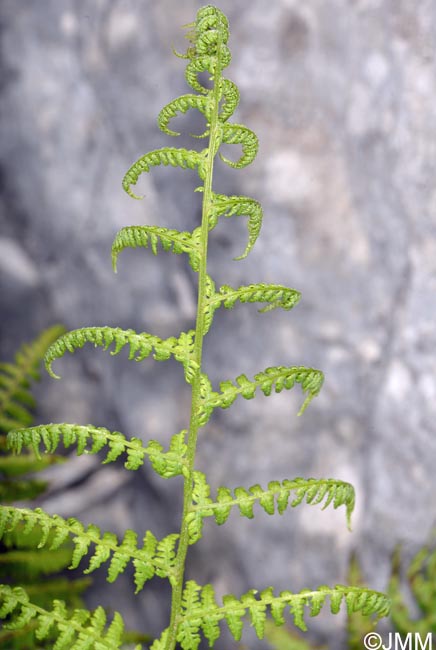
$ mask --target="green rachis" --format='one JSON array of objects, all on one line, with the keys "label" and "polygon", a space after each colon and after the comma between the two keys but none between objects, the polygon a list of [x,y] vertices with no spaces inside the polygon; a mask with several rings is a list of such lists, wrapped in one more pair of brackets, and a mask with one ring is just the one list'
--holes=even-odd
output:
[{"label": "green rachis", "polygon": [[[358,587],[334,586],[294,593],[287,591],[276,594],[271,586],[260,593],[253,589],[239,597],[229,594],[218,603],[211,585],[202,586],[184,579],[188,548],[201,539],[203,519],[210,516],[223,525],[233,507],[250,519],[256,502],[269,514],[305,503],[345,508],[348,521],[355,503],[353,486],[336,479],[296,479],[270,482],[267,486],[219,488],[213,498],[205,475],[195,469],[197,438],[200,428],[207,424],[215,408],[228,408],[238,396],[251,400],[259,390],[266,395],[299,385],[306,396],[301,413],[322,388],[323,376],[320,370],[298,366],[269,367],[250,378],[243,374],[214,390],[202,366],[203,341],[212,323],[215,310],[221,306],[232,308],[236,302],[261,302],[264,311],[278,307],[289,310],[300,300],[299,292],[280,285],[256,284],[235,288],[225,285],[217,289],[207,270],[208,236],[221,216],[248,216],[249,241],[241,259],[249,253],[259,235],[262,219],[261,205],[251,197],[218,195],[213,188],[213,171],[217,154],[230,167],[243,168],[252,162],[258,151],[258,137],[244,125],[229,122],[240,100],[237,86],[222,75],[230,61],[228,20],[218,8],[209,5],[200,9],[188,35],[186,79],[193,92],[174,99],[159,112],[158,125],[168,135],[179,135],[168,128],[172,118],[195,107],[205,117],[207,146],[202,151],[165,147],[145,154],[126,172],[122,187],[136,199],[132,189],[142,173],[162,164],[197,170],[202,185],[202,224],[191,233],[150,226],[127,226],[116,235],[112,251],[114,268],[120,251],[128,247],[150,247],[156,255],[160,245],[164,251],[187,254],[192,269],[199,275],[195,329],[165,340],[150,334],[108,327],[88,327],[62,335],[49,349],[45,359],[49,373],[54,360],[90,342],[106,349],[113,344],[112,355],[127,346],[130,359],[141,360],[151,355],[157,360],[175,359],[183,365],[185,378],[191,388],[191,411],[187,429],[173,435],[167,452],[157,440],[144,444],[140,439],[89,425],[53,424],[12,431],[8,443],[18,453],[24,445],[52,452],[61,444],[77,446],[78,453],[96,453],[106,447],[105,463],[125,454],[125,469],[136,470],[148,459],[153,469],[164,478],[183,476],[183,510],[179,531],[159,540],[148,530],[139,545],[136,533],[128,529],[120,542],[110,531],[102,534],[94,524],[85,528],[80,522],[26,509],[2,507],[0,522],[5,531],[22,524],[29,530],[41,528],[40,546],[55,548],[70,536],[76,546],[72,566],[77,566],[88,555],[88,573],[108,562],[107,577],[112,583],[130,562],[133,566],[136,592],[141,591],[146,581],[156,575],[169,580],[172,590],[171,614],[168,626],[153,643],[152,650],[174,650],[177,643],[184,650],[197,650],[202,634],[212,646],[220,634],[220,621],[226,621],[234,639],[240,639],[246,614],[261,639],[268,613],[279,626],[288,610],[295,625],[305,630],[304,611],[316,616],[328,598],[335,614],[344,600],[349,612],[357,611],[378,616],[386,615],[390,604],[383,594]],[[65,648],[107,650],[121,647],[122,619],[118,613],[107,628],[105,610],[67,612],[58,600],[48,612],[32,604],[23,590],[0,587],[1,613],[10,627],[34,619],[36,637],[43,638],[53,628],[58,630],[57,650]],[[220,154],[221,145],[239,144],[243,151],[235,163]],[[205,72],[210,79],[210,88],[202,85],[199,75]]]}]

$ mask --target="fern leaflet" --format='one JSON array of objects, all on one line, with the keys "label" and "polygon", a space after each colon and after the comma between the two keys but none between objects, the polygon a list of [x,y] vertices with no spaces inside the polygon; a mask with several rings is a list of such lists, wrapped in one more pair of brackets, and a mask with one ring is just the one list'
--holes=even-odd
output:
[{"label": "fern leaflet", "polygon": [[105,446],[109,447],[104,463],[115,462],[123,452],[128,456],[124,465],[127,470],[136,470],[143,465],[145,456],[148,456],[153,467],[158,474],[164,478],[169,478],[186,473],[186,445],[184,441],[186,430],[172,436],[168,452],[164,452],[162,445],[156,441],[151,439],[145,447],[139,438],[133,437],[128,439],[120,432],[112,432],[105,428],[88,425],[82,425],[61,423],[57,424],[40,425],[30,428],[11,431],[8,435],[8,445],[16,453],[20,453],[23,446],[32,448],[36,455],[40,458],[40,448],[42,443],[48,453],[52,453],[57,449],[62,439],[65,449],[76,443],[78,455],[85,454],[96,454]]},{"label": "fern leaflet", "polygon": [[207,281],[206,292],[207,302],[205,310],[205,324],[206,332],[208,331],[212,322],[214,311],[222,305],[228,309],[232,309],[238,300],[242,303],[248,303],[263,302],[270,303],[258,311],[264,313],[280,306],[283,310],[289,310],[295,306],[299,301],[301,297],[300,292],[280,285],[266,284],[261,283],[244,286],[241,286],[235,289],[227,285],[220,286],[219,292],[215,292],[215,286],[212,280],[208,277]]},{"label": "fern leaflet", "polygon": [[199,416],[203,425],[207,422],[214,409],[218,407],[224,409],[230,407],[239,395],[247,399],[251,399],[255,396],[256,390],[260,389],[265,396],[269,396],[273,390],[278,393],[284,389],[291,390],[297,382],[301,385],[303,392],[308,394],[297,415],[302,414],[315,396],[320,392],[325,375],[319,370],[305,367],[287,367],[279,366],[269,368],[255,375],[254,381],[248,379],[245,374],[238,376],[234,383],[228,380],[220,383],[220,393],[213,391],[207,377],[203,376],[201,388],[202,402]]},{"label": "fern leaflet", "polygon": [[198,229],[192,233],[179,231],[155,226],[127,226],[119,231],[116,236],[112,246],[112,262],[114,271],[117,272],[117,261],[119,253],[124,249],[128,247],[133,248],[140,247],[151,248],[154,255],[157,255],[158,249],[158,243],[159,241],[164,251],[171,251],[176,254],[185,253],[189,254],[189,261],[191,266],[194,271],[198,271],[199,261]]},{"label": "fern leaflet", "polygon": [[[232,595],[224,595],[221,607],[216,603],[213,587],[209,585],[201,587],[193,581],[188,581],[184,591],[182,604],[183,610],[182,619],[178,627],[177,638],[183,650],[198,650],[201,631],[212,647],[219,634],[218,621],[225,620],[233,637],[239,642],[242,635],[244,617],[247,613],[258,637],[263,639],[267,614],[271,615],[276,625],[284,624],[284,613],[287,607],[295,625],[306,632],[307,628],[304,618],[306,609],[311,616],[317,616],[328,598],[331,612],[336,615],[344,601],[349,614],[359,611],[366,615],[385,616],[389,613],[390,601],[384,594],[364,588],[338,585],[333,588],[322,586],[315,590],[305,590],[299,593],[284,591],[275,597],[272,586],[260,592],[253,589],[242,595],[239,599]],[[152,650],[157,650],[161,647],[158,643],[152,646]]]},{"label": "fern leaflet", "polygon": [[201,178],[203,175],[203,158],[200,153],[194,150],[189,150],[182,148],[165,147],[148,153],[143,156],[132,165],[125,175],[123,181],[123,188],[132,198],[141,199],[142,197],[135,195],[131,189],[131,186],[136,184],[141,174],[149,171],[151,167],[161,165],[193,169],[197,168]]},{"label": "fern leaflet", "polygon": [[247,257],[254,245],[259,235],[261,229],[263,216],[263,211],[259,202],[248,197],[242,196],[229,196],[217,194],[213,194],[213,208],[209,220],[209,225],[210,229],[215,228],[219,216],[231,217],[232,216],[248,216],[248,221],[247,225],[249,234],[249,239],[245,251],[235,260],[241,260]]},{"label": "fern leaflet", "polygon": [[29,534],[36,530],[39,535],[38,549],[47,546],[51,550],[57,550],[70,536],[75,546],[72,557],[70,569],[76,569],[84,557],[88,555],[92,544],[94,548],[89,557],[89,564],[84,574],[91,573],[108,561],[107,576],[108,582],[114,582],[129,562],[133,563],[135,570],[134,577],[137,591],[141,590],[145,581],[156,575],[163,578],[168,578],[171,583],[174,579],[174,569],[175,547],[179,535],[171,534],[158,541],[150,531],[146,532],[141,549],[137,544],[137,534],[131,530],[127,530],[121,544],[114,533],[106,532],[102,535],[98,527],[91,523],[86,529],[78,520],[71,518],[66,520],[57,515],[49,515],[39,508],[32,509],[0,506],[0,540],[5,534],[13,532],[18,526],[23,526],[23,535]]},{"label": "fern leaflet", "polygon": [[257,154],[259,145],[257,136],[249,129],[243,125],[226,123],[223,127],[223,133],[222,142],[226,144],[242,144],[242,155],[238,161],[234,162],[230,160],[220,153],[221,160],[231,167],[234,168],[242,168],[252,163]]},{"label": "fern leaflet", "polygon": [[166,105],[160,112],[158,118],[158,127],[165,133],[172,136],[177,136],[181,134],[171,130],[168,127],[169,122],[176,116],[178,112],[182,113],[186,113],[190,108],[194,108],[200,111],[205,117],[208,122],[210,120],[211,112],[211,106],[209,101],[205,97],[193,94],[186,94],[175,99]]},{"label": "fern leaflet", "polygon": [[115,650],[121,647],[124,627],[123,619],[119,613],[115,612],[112,622],[107,627],[107,619],[103,608],[99,607],[92,613],[84,609],[76,609],[71,614],[67,611],[64,601],[55,600],[51,611],[46,610],[41,607],[30,602],[28,595],[21,587],[12,588],[5,585],[0,585],[0,618],[8,618],[3,624],[3,628],[11,630],[22,628],[32,621],[36,622],[35,636],[40,641],[48,638],[55,631],[57,639],[52,650]]},{"label": "fern leaflet", "polygon": [[288,507],[295,507],[301,504],[304,500],[311,505],[322,504],[323,510],[332,504],[335,509],[343,505],[346,507],[346,517],[349,528],[351,517],[355,502],[355,495],[353,486],[346,482],[333,479],[311,479],[296,478],[292,480],[274,481],[269,482],[266,490],[257,484],[248,488],[238,487],[232,490],[226,487],[218,487],[216,502],[210,498],[210,488],[203,473],[195,470],[194,477],[193,504],[187,518],[190,536],[190,543],[194,544],[199,540],[202,534],[203,518],[213,516],[217,524],[222,525],[228,518],[232,507],[237,506],[241,515],[250,519],[254,517],[253,507],[257,502],[270,516],[276,512],[283,514]]},{"label": "fern leaflet", "polygon": [[88,342],[93,343],[95,347],[100,346],[107,350],[113,342],[115,347],[111,352],[112,356],[118,354],[125,346],[129,346],[129,360],[141,361],[153,353],[153,358],[159,361],[167,360],[173,355],[176,360],[181,362],[184,366],[186,381],[191,382],[196,365],[192,357],[194,331],[182,332],[179,339],[172,337],[163,340],[156,336],[146,333],[138,333],[133,330],[124,330],[120,328],[106,327],[88,327],[67,332],[49,347],[45,356],[46,369],[53,378],[60,378],[52,370],[51,366],[54,360],[62,357],[67,351],[73,353],[76,349],[81,348]]}]

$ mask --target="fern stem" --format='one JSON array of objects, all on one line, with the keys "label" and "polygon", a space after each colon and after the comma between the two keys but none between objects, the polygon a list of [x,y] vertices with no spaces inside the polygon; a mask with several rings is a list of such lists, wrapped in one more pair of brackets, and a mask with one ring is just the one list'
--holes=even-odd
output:
[{"label": "fern stem", "polygon": [[187,442],[187,472],[184,478],[184,488],[183,511],[179,543],[175,567],[175,574],[176,578],[172,590],[171,614],[165,650],[175,650],[177,638],[177,629],[181,616],[181,609],[186,559],[189,543],[188,515],[193,506],[194,471],[199,425],[198,414],[200,410],[203,342],[206,330],[205,323],[207,271],[207,263],[209,220],[212,209],[212,187],[214,160],[217,153],[215,145],[219,136],[219,119],[220,85],[222,67],[220,58],[221,46],[221,34],[218,28],[217,60],[213,76],[213,106],[210,123],[207,164],[206,163],[203,191],[201,232],[200,239],[200,255],[195,336],[194,345],[194,359],[197,369],[192,383],[190,421]]}]

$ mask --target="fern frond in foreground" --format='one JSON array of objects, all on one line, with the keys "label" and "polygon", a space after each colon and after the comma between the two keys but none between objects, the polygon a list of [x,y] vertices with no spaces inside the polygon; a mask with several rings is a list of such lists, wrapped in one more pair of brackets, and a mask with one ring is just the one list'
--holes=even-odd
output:
[{"label": "fern frond in foreground", "polygon": [[37,640],[41,641],[55,634],[56,642],[53,647],[57,650],[87,650],[91,647],[95,650],[115,650],[121,647],[124,627],[124,623],[119,613],[115,612],[112,620],[108,626],[106,614],[102,607],[98,607],[92,614],[86,610],[82,609],[75,610],[70,614],[62,601],[54,600],[52,610],[46,610],[30,602],[28,595],[21,587],[12,588],[4,585],[0,585],[0,618],[5,619],[2,627],[6,630],[13,630],[22,628],[31,622],[35,622],[35,636]]},{"label": "fern frond in foreground", "polygon": [[[127,348],[131,360],[141,362],[151,356],[161,362],[172,358],[182,364],[191,397],[186,430],[172,436],[167,452],[156,439],[144,444],[141,439],[92,425],[54,424],[32,427],[25,423],[8,435],[9,446],[18,453],[28,447],[39,457],[42,450],[52,454],[60,445],[76,447],[78,454],[105,451],[104,464],[125,456],[125,469],[140,470],[148,457],[155,473],[168,480],[178,476],[183,486],[183,507],[178,529],[159,540],[148,530],[139,544],[136,531],[126,530],[121,541],[111,532],[102,533],[93,523],[86,527],[74,519],[66,519],[37,510],[2,507],[0,513],[4,534],[10,534],[19,526],[29,533],[39,529],[39,548],[56,550],[61,542],[70,537],[74,545],[72,566],[76,567],[86,556],[88,563],[84,573],[96,570],[106,563],[109,583],[131,566],[137,593],[155,575],[169,581],[171,592],[170,623],[153,646],[153,650],[197,650],[202,634],[212,646],[220,634],[219,622],[225,621],[236,640],[241,638],[244,616],[248,616],[258,636],[263,637],[267,613],[277,625],[283,624],[285,610],[297,626],[306,630],[304,612],[316,617],[328,599],[331,612],[336,614],[344,601],[348,610],[378,617],[386,615],[390,602],[385,595],[362,588],[339,586],[299,592],[283,591],[276,596],[272,587],[259,592],[252,588],[240,598],[228,593],[218,605],[211,585],[201,586],[185,579],[188,549],[201,539],[205,518],[222,525],[235,507],[242,516],[252,519],[255,505],[271,515],[302,504],[339,507],[344,506],[348,526],[355,499],[353,486],[338,479],[293,478],[247,488],[219,486],[213,499],[206,475],[197,470],[197,446],[200,429],[205,428],[217,408],[228,409],[238,397],[253,399],[261,392],[265,397],[300,386],[305,396],[300,415],[320,392],[324,374],[316,368],[302,366],[290,358],[283,365],[265,368],[250,379],[242,372],[233,380],[223,378],[216,391],[203,366],[204,337],[210,332],[218,307],[231,309],[237,304],[258,303],[264,313],[279,307],[287,312],[298,304],[301,293],[282,284],[254,283],[235,287],[225,284],[218,289],[208,270],[209,235],[221,218],[243,217],[247,220],[248,244],[237,260],[243,260],[254,246],[261,230],[263,214],[261,204],[252,197],[216,193],[213,182],[215,161],[220,160],[233,169],[241,169],[253,162],[258,150],[258,137],[246,125],[230,121],[240,99],[237,86],[223,75],[231,60],[228,19],[218,8],[209,5],[199,9],[194,23],[189,26],[187,53],[179,55],[186,60],[185,78],[192,91],[170,101],[159,113],[158,125],[166,135],[177,136],[171,120],[195,108],[203,115],[207,126],[199,138],[207,141],[202,150],[164,146],[141,155],[126,173],[121,185],[132,198],[141,198],[133,191],[143,175],[159,166],[176,167],[197,173],[200,183],[196,190],[201,198],[201,223],[190,232],[150,225],[126,226],[116,236],[111,250],[114,270],[120,253],[129,248],[149,248],[154,255],[161,250],[178,255],[184,252],[197,279],[197,309],[194,329],[169,338],[106,326],[87,327],[67,333],[50,346],[46,356],[47,369],[53,376],[52,363],[68,352],[72,353],[89,343],[106,350],[112,345],[112,356]],[[122,623],[117,614],[108,629],[102,608],[93,613],[78,610],[69,617],[58,600],[49,611],[33,606],[22,590],[2,589],[3,613],[7,625],[18,626],[36,620],[36,636],[43,639],[49,628],[55,628],[58,636],[54,650],[101,650],[119,647]],[[234,156],[221,148],[237,150]]]},{"label": "fern frond in foreground", "polygon": [[5,534],[12,533],[17,527],[22,526],[22,535],[30,535],[35,529],[38,536],[37,549],[47,547],[53,551],[58,550],[66,540],[71,538],[75,546],[71,560],[70,569],[76,569],[83,558],[88,557],[88,566],[83,573],[88,574],[96,570],[104,563],[109,562],[107,569],[107,582],[114,582],[120,574],[124,572],[128,563],[132,562],[135,570],[134,577],[137,592],[142,589],[145,582],[156,575],[168,579],[173,583],[176,546],[178,534],[171,534],[158,541],[150,531],[146,531],[141,548],[137,542],[137,534],[131,530],[126,530],[123,540],[119,542],[117,536],[110,532],[101,533],[98,527],[91,523],[85,528],[81,522],[73,518],[66,520],[57,515],[49,515],[39,508],[32,509],[0,506],[0,540]]},{"label": "fern frond in foreground", "polygon": [[[213,587],[209,584],[202,587],[191,580],[187,582],[182,599],[182,611],[177,630],[177,640],[183,650],[197,650],[201,640],[201,633],[207,640],[211,648],[220,636],[219,622],[225,620],[231,634],[237,641],[241,640],[244,623],[244,618],[248,615],[251,625],[260,639],[264,638],[267,615],[279,626],[285,623],[284,613],[289,614],[294,625],[306,632],[305,612],[311,617],[317,616],[328,601],[331,613],[337,615],[343,602],[349,615],[359,612],[365,615],[375,614],[379,616],[386,616],[390,606],[389,598],[385,594],[367,589],[338,585],[334,587],[321,586],[315,590],[304,590],[299,593],[284,591],[275,596],[272,586],[260,592],[250,590],[239,598],[232,595],[223,596],[222,605],[217,604]],[[164,633],[163,637],[154,643],[151,650],[163,650],[168,633]]]}]

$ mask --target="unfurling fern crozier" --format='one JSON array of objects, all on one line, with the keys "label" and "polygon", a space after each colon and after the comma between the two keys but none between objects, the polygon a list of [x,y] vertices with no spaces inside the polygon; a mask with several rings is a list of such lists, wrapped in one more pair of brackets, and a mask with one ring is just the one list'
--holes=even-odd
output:
[{"label": "unfurling fern crozier", "polygon": [[[70,537],[76,546],[72,566],[77,567],[87,557],[84,569],[88,574],[108,562],[107,579],[113,583],[129,564],[133,567],[136,592],[140,592],[148,580],[157,575],[171,584],[171,614],[167,627],[153,644],[152,650],[174,650],[177,643],[182,650],[197,650],[203,635],[212,647],[220,634],[220,621],[225,621],[236,641],[241,638],[244,619],[248,618],[261,639],[267,614],[279,625],[283,623],[285,611],[301,629],[306,629],[304,610],[314,617],[328,600],[334,614],[344,600],[348,610],[384,616],[390,605],[384,594],[365,589],[342,586],[326,587],[295,593],[288,591],[276,593],[272,587],[259,592],[253,589],[239,597],[229,594],[218,603],[212,586],[184,580],[188,548],[201,540],[204,518],[213,518],[219,526],[225,523],[233,507],[243,516],[253,518],[253,507],[257,502],[268,515],[302,504],[345,507],[348,523],[354,504],[354,489],[348,482],[332,479],[292,478],[249,487],[220,487],[213,496],[205,474],[196,469],[197,434],[217,408],[229,408],[237,398],[252,399],[259,391],[266,395],[300,386],[305,396],[300,414],[320,391],[324,377],[319,370],[296,365],[271,367],[257,372],[252,379],[243,374],[214,388],[202,365],[203,341],[220,306],[231,310],[237,303],[260,303],[262,313],[278,307],[289,311],[300,301],[299,291],[279,285],[253,284],[233,288],[227,285],[218,288],[207,272],[208,235],[222,217],[247,217],[248,239],[246,249],[237,259],[245,258],[256,242],[262,223],[262,207],[253,197],[227,196],[213,190],[213,171],[217,155],[230,167],[240,169],[253,162],[258,150],[257,137],[247,126],[230,121],[240,99],[236,85],[222,75],[230,61],[228,20],[219,9],[209,5],[199,10],[195,22],[189,26],[185,79],[193,92],[174,99],[159,112],[158,125],[167,135],[178,136],[170,127],[171,119],[194,108],[204,115],[207,127],[202,135],[207,145],[200,151],[168,146],[146,153],[134,163],[123,178],[123,188],[135,199],[139,198],[133,189],[142,175],[163,164],[197,171],[202,199],[202,224],[191,232],[152,226],[128,226],[116,235],[112,250],[114,269],[124,248],[148,247],[156,255],[162,251],[187,255],[187,260],[198,277],[196,328],[165,340],[149,333],[110,327],[87,327],[64,334],[50,348],[45,359],[50,373],[53,361],[90,343],[116,354],[127,347],[130,359],[139,362],[151,355],[159,362],[172,358],[181,363],[191,391],[191,408],[186,430],[174,434],[166,451],[157,440],[148,442],[100,427],[71,424],[51,424],[11,432],[8,444],[18,452],[24,447],[32,447],[37,454],[55,451],[60,443],[67,447],[75,445],[79,454],[105,452],[104,463],[124,457],[126,470],[136,470],[146,463],[163,478],[183,477],[183,507],[180,529],[160,540],[149,530],[140,541],[134,531],[127,530],[122,540],[91,525],[85,527],[78,521],[23,508],[2,508],[0,515],[2,531],[24,524],[30,532],[36,525],[42,529],[40,546],[54,548]],[[0,588],[3,615],[10,626],[20,625],[22,619],[35,619],[36,636],[43,639],[49,627],[58,629],[59,639],[56,649],[71,648],[75,650],[120,648],[122,619],[118,613],[108,628],[102,609],[92,613],[75,612],[68,618],[58,602],[47,612],[33,606],[24,592]],[[237,144],[243,152],[234,162],[220,152],[222,145]],[[205,72],[210,78],[210,88],[203,86],[199,76]]]}]

